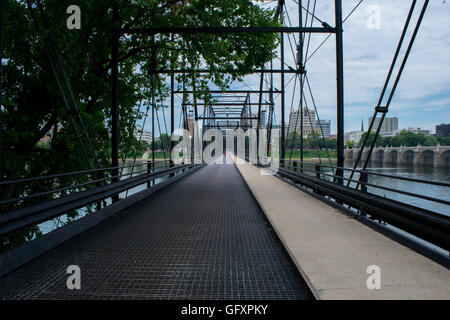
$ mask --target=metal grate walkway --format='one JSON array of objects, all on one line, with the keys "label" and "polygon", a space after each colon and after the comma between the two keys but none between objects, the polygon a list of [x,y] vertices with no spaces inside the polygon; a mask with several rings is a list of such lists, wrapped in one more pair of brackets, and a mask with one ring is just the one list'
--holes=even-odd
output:
[{"label": "metal grate walkway", "polygon": [[[42,256],[0,280],[0,299],[6,299],[249,299],[312,299],[305,283],[284,251],[234,165],[213,164],[205,167],[104,222]],[[68,265],[78,265],[81,269],[81,290],[70,291],[66,287]]]}]

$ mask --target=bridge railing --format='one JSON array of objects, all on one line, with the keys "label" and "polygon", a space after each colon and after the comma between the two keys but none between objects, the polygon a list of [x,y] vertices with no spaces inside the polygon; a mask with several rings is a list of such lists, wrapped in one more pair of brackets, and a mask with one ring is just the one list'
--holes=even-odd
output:
[{"label": "bridge railing", "polygon": [[[143,170],[141,167],[150,165],[154,170],[168,167],[169,161],[162,160],[153,162],[149,161],[122,166],[117,167],[101,168],[57,174],[16,180],[12,180],[0,182],[1,187],[13,185],[21,187],[26,195],[1,201],[0,202],[0,207],[15,208],[22,205],[27,205],[31,202],[38,202],[43,200],[43,197],[52,198],[61,196],[63,192],[78,191],[96,187],[103,184],[110,183],[112,179],[117,178],[121,179],[141,174],[149,169]],[[27,194],[26,190],[33,185],[41,185],[41,189],[47,188],[41,184],[48,184],[49,181],[51,185],[59,187],[50,190],[34,193]],[[117,170],[121,173],[117,175],[112,175],[113,170]],[[80,184],[76,182],[81,180],[86,180]]]},{"label": "bridge railing", "polygon": [[[366,192],[368,192],[368,187],[400,194],[450,206],[450,200],[427,196],[422,194],[414,193],[399,189],[392,188],[378,184],[369,183],[369,177],[381,177],[393,180],[410,182],[424,184],[422,185],[445,187],[450,191],[450,183],[439,181],[427,180],[401,176],[396,175],[392,175],[376,172],[369,170],[363,170],[340,167],[323,164],[303,162],[291,160],[284,160],[284,163],[288,163],[287,169],[292,169],[297,172],[302,171],[307,174],[309,173],[326,180],[332,180],[341,179],[334,172],[341,169],[344,173],[343,179],[349,187]],[[353,171],[356,175],[351,179],[344,175]]]},{"label": "bridge railing", "polygon": [[[296,160],[280,160],[281,166],[278,173],[296,183],[308,188],[314,193],[337,203],[345,205],[356,210],[363,216],[378,220],[386,223],[431,243],[447,251],[450,251],[450,217],[445,214],[413,205],[406,199],[422,199],[449,209],[450,203],[447,198],[440,198],[412,192],[384,185],[371,183],[371,177],[382,177],[382,178],[421,184],[425,186],[438,186],[450,191],[450,184],[445,182],[424,180],[415,178],[392,175],[366,170],[351,169],[329,165],[296,161]],[[404,202],[388,197],[392,192],[406,197]],[[377,189],[389,193],[384,196],[377,194]],[[354,172],[353,178],[349,178],[350,172]],[[337,172],[344,173],[338,176]]]},{"label": "bridge railing", "polygon": [[[53,231],[76,220],[95,213],[111,205],[113,197],[119,197],[119,200],[124,200],[138,192],[157,185],[190,169],[195,165],[187,164],[172,166],[169,161],[148,161],[119,167],[103,168],[51,175],[20,180],[1,182],[2,187],[13,185],[20,185],[25,191],[25,195],[0,202],[3,209],[0,215],[0,238],[3,252],[7,246],[11,237],[31,227],[38,226],[46,222],[57,220],[57,226],[47,232]],[[56,186],[53,189],[26,194],[27,187],[34,184],[44,184],[48,186]],[[117,170],[119,174],[113,177],[112,172]],[[67,218],[65,222],[59,223],[62,217]],[[119,178],[119,182],[112,183],[114,178]],[[39,234],[35,234],[28,241],[33,240]]]}]

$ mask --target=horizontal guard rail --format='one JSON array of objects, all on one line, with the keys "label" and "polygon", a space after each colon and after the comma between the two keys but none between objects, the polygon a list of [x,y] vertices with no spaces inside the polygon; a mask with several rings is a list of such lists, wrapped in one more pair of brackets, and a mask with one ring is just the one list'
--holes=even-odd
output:
[{"label": "horizontal guard rail", "polygon": [[195,165],[189,164],[175,167],[166,170],[153,173],[149,175],[145,174],[123,180],[117,183],[107,185],[93,189],[88,190],[64,197],[59,198],[42,203],[14,210],[0,215],[0,237],[5,237],[13,233],[23,229],[29,226],[34,225],[61,215],[68,212],[81,208],[92,203],[106,199],[119,194],[124,191],[143,184],[151,180],[157,179],[183,169],[189,169]]},{"label": "horizontal guard rail", "polygon": [[[344,171],[358,173],[363,173],[374,176],[386,177],[387,178],[411,182],[423,183],[423,184],[439,186],[450,187],[450,183],[440,181],[426,180],[408,177],[397,176],[366,170],[356,169],[334,166],[328,165],[320,163],[303,162],[295,160],[291,160],[285,159],[287,160],[279,160],[282,162],[287,163],[285,162],[297,164],[299,166],[304,165],[317,166],[321,168],[338,169]],[[289,169],[292,166],[288,165]]]},{"label": "horizontal guard rail", "polygon": [[[122,169],[131,168],[136,166],[136,164],[131,164],[133,165],[119,166],[117,167],[99,168],[87,170],[70,172],[66,173],[56,174],[45,176],[36,177],[28,178],[17,180],[8,180],[0,182],[0,186],[5,185],[16,184],[20,184],[33,182],[52,179],[58,178],[62,178],[72,176],[92,173],[96,173],[104,171],[111,171],[115,169]],[[150,161],[142,162],[141,165],[149,164],[169,163],[169,161],[160,160],[162,161]]]}]

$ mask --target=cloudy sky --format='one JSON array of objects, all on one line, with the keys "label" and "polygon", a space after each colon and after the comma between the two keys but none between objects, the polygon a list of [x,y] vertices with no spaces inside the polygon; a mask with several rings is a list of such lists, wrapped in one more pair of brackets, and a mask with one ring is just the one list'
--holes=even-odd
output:
[{"label": "cloudy sky", "polygon": [[[363,119],[365,128],[377,102],[392,60],[411,4],[411,0],[364,0],[344,25],[345,122],[345,131],[359,130]],[[449,35],[450,25],[450,2],[442,0],[431,0],[428,9],[389,111],[388,116],[398,116],[400,128],[419,127],[435,132],[435,125],[443,122],[450,123],[450,39]],[[307,71],[320,118],[332,121],[332,133],[336,131],[335,41],[333,35],[306,64]],[[334,26],[334,0],[317,0],[315,17]],[[285,81],[290,84],[286,87],[286,122],[288,121],[291,104],[294,110],[298,109],[299,99],[299,82],[294,95],[294,82],[288,74]],[[245,76],[245,84],[235,83],[231,88],[238,89],[259,89],[259,75]],[[293,26],[298,26],[298,6],[295,0],[286,0],[287,12]],[[313,52],[327,35],[315,34],[311,36],[309,55]],[[296,66],[290,48],[287,34],[285,40],[286,63],[291,66]],[[413,18],[407,38],[409,40],[423,4],[423,0],[419,0]],[[343,0],[344,19],[360,0]],[[279,97],[277,97],[275,121],[279,124],[281,117]],[[274,76],[275,87],[280,88],[280,77]],[[291,43],[298,42],[298,36],[290,35]],[[280,68],[279,60],[274,61],[274,68]],[[311,100],[308,96],[307,104],[312,108]],[[314,26],[320,26],[319,22],[314,19]],[[405,42],[403,54],[407,47]],[[304,6],[309,2],[304,0]],[[379,25],[377,18],[379,12]],[[264,4],[268,7],[272,4]]]}]

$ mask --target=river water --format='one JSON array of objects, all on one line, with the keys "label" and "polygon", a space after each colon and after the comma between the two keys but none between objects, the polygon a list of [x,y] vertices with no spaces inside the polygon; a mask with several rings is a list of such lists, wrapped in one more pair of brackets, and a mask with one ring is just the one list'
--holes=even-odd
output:
[{"label": "river water", "polygon": [[[369,175],[368,183],[421,195],[446,200],[450,200],[450,187],[430,185],[414,182],[400,180],[379,176]],[[450,183],[450,168],[416,167],[371,167],[367,169],[372,172],[387,174],[402,177]],[[410,196],[384,190],[373,187],[368,187],[368,192],[382,196],[435,212],[450,216],[450,206]]]}]

